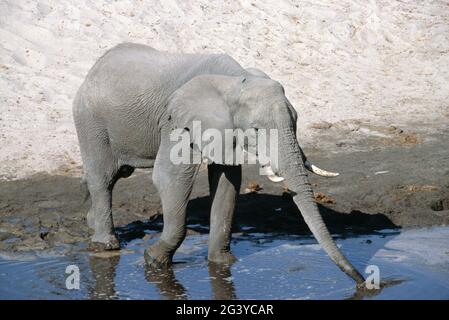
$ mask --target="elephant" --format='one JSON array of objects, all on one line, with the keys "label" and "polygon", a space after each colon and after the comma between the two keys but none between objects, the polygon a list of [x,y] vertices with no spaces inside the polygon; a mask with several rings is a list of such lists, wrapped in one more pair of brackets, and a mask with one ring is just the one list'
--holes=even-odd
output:
[{"label": "elephant", "polygon": [[[337,175],[318,168],[309,163],[297,140],[296,133],[297,113],[285,95],[283,86],[258,69],[245,69],[228,54],[194,54],[163,52],[142,44],[122,43],[109,50],[94,64],[77,92],[73,104],[73,115],[79,142],[85,182],[92,201],[91,207],[87,214],[87,223],[94,231],[91,241],[92,248],[96,250],[108,250],[119,249],[119,243],[114,231],[111,203],[113,186],[118,179],[129,177],[136,168],[153,168],[152,180],[161,198],[163,217],[163,228],[160,238],[145,250],[144,256],[147,265],[161,268],[170,267],[175,252],[186,236],[186,208],[200,164],[196,163],[173,163],[170,158],[170,150],[175,146],[169,134],[178,128],[191,133],[192,121],[200,121],[205,128],[215,128],[221,132],[226,129],[274,129],[278,131],[279,148],[277,165],[270,163],[267,169],[271,177],[285,179],[294,201],[315,238],[336,265],[359,285],[364,283],[364,278],[342,253],[333,240],[319,212],[307,174],[306,169],[325,176]],[[212,199],[208,251],[208,260],[215,263],[230,264],[236,261],[230,250],[231,232],[235,203],[240,190],[242,166],[217,160],[207,163],[210,193]],[[192,142],[192,151],[196,148]]]}]

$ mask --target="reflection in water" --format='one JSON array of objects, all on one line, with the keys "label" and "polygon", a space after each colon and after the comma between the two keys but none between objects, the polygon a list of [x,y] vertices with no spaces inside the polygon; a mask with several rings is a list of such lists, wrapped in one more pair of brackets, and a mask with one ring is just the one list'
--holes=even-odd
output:
[{"label": "reflection in water", "polygon": [[380,284],[379,289],[368,289],[365,287],[356,287],[356,290],[352,296],[346,299],[347,300],[360,300],[368,298],[372,298],[378,295],[382,292],[384,288],[387,288],[393,286],[398,285],[404,282],[404,280],[402,279],[386,279],[380,282]]},{"label": "reflection in water", "polygon": [[232,300],[237,299],[231,272],[230,265],[223,265],[210,262],[209,261],[208,268],[213,294],[213,298],[217,300]]},{"label": "reflection in water", "polygon": [[[161,296],[165,299],[172,300],[179,300],[188,298],[187,290],[185,288],[177,279],[172,268],[164,269],[155,269],[145,266],[145,277],[147,281],[157,287]],[[230,265],[222,265],[214,263],[209,263],[208,266],[209,276],[213,294],[213,299],[222,300],[230,300],[237,299],[230,269]]]},{"label": "reflection in water", "polygon": [[[118,298],[115,285],[116,269],[120,261],[120,254],[108,255],[108,256],[92,254],[89,257],[89,264],[93,275],[94,285],[89,286],[88,290],[90,299],[111,299]],[[145,279],[153,286],[157,288],[161,297],[168,300],[179,300],[188,299],[188,294],[186,289],[176,278],[173,268],[161,269],[157,269],[151,268],[145,265],[144,270]],[[213,299],[220,300],[230,300],[237,299],[230,269],[230,265],[217,264],[210,262],[208,265],[209,277],[213,295]]]},{"label": "reflection in water", "polygon": [[89,258],[89,262],[91,270],[93,274],[95,285],[89,287],[89,298],[92,299],[100,300],[117,298],[115,287],[115,281],[116,269],[120,261],[120,255],[118,254],[112,256],[104,257],[91,254]]},{"label": "reflection in water", "polygon": [[[268,234],[247,234],[235,237],[233,244],[234,254],[240,258],[232,267],[206,262],[204,258],[207,253],[207,236],[197,235],[186,238],[183,249],[175,259],[184,261],[165,271],[144,269],[143,250],[149,245],[148,241],[138,240],[127,243],[126,248],[116,252],[102,253],[69,250],[57,252],[41,251],[34,253],[11,253],[7,256],[0,251],[0,299],[188,299],[383,299],[447,299],[449,295],[449,256],[446,249],[449,245],[449,227],[403,230],[399,233],[390,231],[338,239],[339,245],[343,246],[346,254],[361,270],[368,265],[379,266],[381,286],[380,290],[354,290],[354,284],[331,261],[321,248],[308,237],[290,237]],[[78,265],[81,272],[81,290],[67,290],[65,284],[67,276],[65,272],[67,265]]]},{"label": "reflection in water", "polygon": [[175,276],[172,268],[162,269],[158,269],[150,268],[145,264],[145,277],[147,281],[151,284],[155,284],[159,291],[161,296],[165,299],[170,300],[180,300],[187,299],[187,295],[186,290],[182,284],[177,280]]},{"label": "reflection in water", "polygon": [[[89,288],[89,299],[112,299],[117,298],[115,283],[116,269],[120,261],[120,254],[110,256],[90,255],[89,259],[90,267],[94,277],[95,285]],[[181,300],[188,299],[188,294],[186,289],[176,278],[173,268],[161,269],[150,268],[146,264],[144,270],[146,280],[158,289],[160,295],[163,299],[170,300]],[[208,262],[208,268],[210,283],[214,300],[233,300],[238,299],[234,285],[231,270],[231,265]],[[353,300],[358,300],[366,298],[371,298],[381,293],[383,289],[404,282],[401,280],[388,279],[381,282],[380,289],[376,290],[369,290],[365,288],[357,288],[353,295],[346,299]]]}]

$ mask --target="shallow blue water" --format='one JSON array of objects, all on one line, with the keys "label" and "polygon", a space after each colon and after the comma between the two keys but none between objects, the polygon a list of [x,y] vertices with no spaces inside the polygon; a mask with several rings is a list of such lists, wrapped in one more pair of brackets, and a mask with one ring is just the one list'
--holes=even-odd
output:
[{"label": "shallow blue water", "polygon": [[[436,228],[384,231],[369,235],[337,239],[338,244],[349,259],[362,273],[369,264],[379,267],[381,282],[388,283],[383,289],[372,294],[356,295],[354,283],[334,265],[312,237],[282,236],[274,234],[255,234],[233,235],[232,251],[239,260],[230,268],[209,265],[205,259],[207,252],[207,235],[191,236],[186,239],[175,256],[173,270],[166,272],[151,272],[145,269],[143,250],[156,239],[147,240],[137,239],[130,242],[119,253],[93,254],[78,246],[62,246],[54,250],[28,253],[0,253],[0,299],[84,299],[88,298],[103,299],[172,299],[177,298],[200,299],[343,299],[351,298],[380,299],[449,299],[449,226]],[[66,289],[67,265],[76,265],[80,271],[80,290],[70,290]]]}]

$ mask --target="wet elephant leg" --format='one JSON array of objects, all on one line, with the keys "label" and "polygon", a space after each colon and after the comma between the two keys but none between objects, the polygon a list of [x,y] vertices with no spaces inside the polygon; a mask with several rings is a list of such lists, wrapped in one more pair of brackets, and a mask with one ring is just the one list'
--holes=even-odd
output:
[{"label": "wet elephant leg", "polygon": [[90,248],[96,250],[104,250],[119,249],[119,243],[114,231],[112,212],[112,191],[115,184],[120,175],[116,159],[107,139],[107,132],[101,128],[94,127],[79,132],[80,147],[87,186],[91,197],[91,207],[87,215],[87,225],[95,231],[91,240]]},{"label": "wet elephant leg", "polygon": [[158,154],[153,172],[153,182],[158,190],[161,198],[164,224],[162,233],[160,238],[157,242],[145,250],[145,260],[148,266],[159,268],[168,268],[171,264],[173,255],[184,239],[186,234],[186,210],[193,185],[199,166],[197,165],[181,164],[175,165],[168,157],[169,152],[164,152],[165,147],[161,145],[162,151]]},{"label": "wet elephant leg", "polygon": [[103,169],[88,172],[88,186],[92,202],[91,208],[87,216],[88,225],[94,229],[94,234],[91,240],[90,249],[97,251],[119,249],[119,242],[114,232],[114,228],[112,212],[112,190],[118,178],[118,173],[112,165],[107,167],[107,170]]},{"label": "wet elephant leg", "polygon": [[235,261],[235,257],[230,252],[231,231],[235,205],[240,188],[241,182],[241,166],[231,166],[212,164],[208,166],[208,174],[211,198],[212,200],[210,224],[209,246],[208,251],[208,260],[217,263],[231,263]]},{"label": "wet elephant leg", "polygon": [[119,248],[119,244],[113,230],[113,223],[111,207],[112,195],[112,190],[105,187],[98,188],[91,188],[92,208],[95,213],[94,230],[95,230],[90,247],[95,250],[104,250],[117,249]]}]

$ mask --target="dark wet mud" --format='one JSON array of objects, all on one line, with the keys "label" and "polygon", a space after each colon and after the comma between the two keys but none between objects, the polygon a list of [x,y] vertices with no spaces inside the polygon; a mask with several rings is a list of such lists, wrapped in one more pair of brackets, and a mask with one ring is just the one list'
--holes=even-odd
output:
[{"label": "dark wet mud", "polygon": [[[445,139],[446,135],[429,137],[426,142],[412,145],[391,145],[367,151],[344,152],[324,154],[314,150],[306,150],[310,160],[322,167],[340,172],[340,176],[335,178],[323,178],[311,174],[310,178],[320,209],[331,232],[338,233],[352,232],[363,233],[389,228],[446,225],[449,221],[449,139]],[[90,232],[87,227],[85,217],[91,201],[84,202],[84,193],[79,178],[38,174],[26,180],[0,182],[0,250],[27,250],[51,248],[55,245],[88,241]],[[287,191],[282,183],[274,184],[263,176],[258,176],[258,167],[248,166],[243,169],[244,174],[241,193],[237,206],[234,232],[242,231],[242,226],[251,226],[253,232],[274,232],[284,234],[309,235],[309,231]],[[145,230],[152,227],[155,218],[162,213],[158,195],[151,181],[151,171],[140,171],[131,177],[118,181],[113,196],[113,209],[114,221],[123,242],[144,236]],[[207,169],[201,171],[195,185],[188,209],[189,224],[208,225],[209,206]],[[193,227],[189,234],[208,231],[201,227]],[[259,192],[249,192],[254,185],[258,186]]]}]

